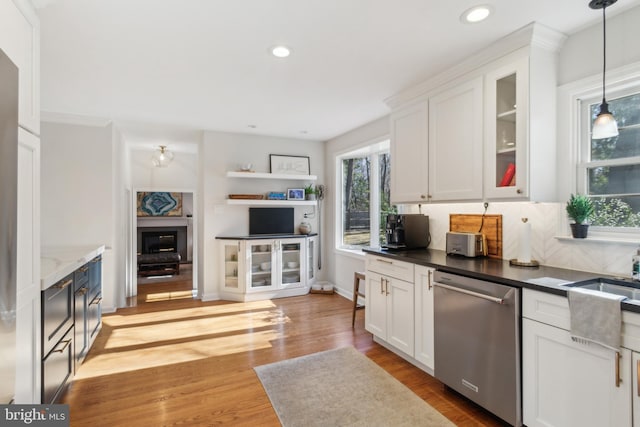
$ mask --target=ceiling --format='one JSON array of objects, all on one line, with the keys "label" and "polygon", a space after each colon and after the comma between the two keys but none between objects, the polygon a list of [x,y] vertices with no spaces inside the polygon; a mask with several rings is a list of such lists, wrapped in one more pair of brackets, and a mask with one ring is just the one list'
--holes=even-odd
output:
[{"label": "ceiling", "polygon": [[[383,100],[444,70],[505,35],[535,21],[568,34],[600,21],[602,13],[589,9],[587,0],[318,0],[34,0],[41,20],[41,87],[43,111],[182,128],[248,133],[324,141],[389,113]],[[490,3],[495,11],[487,21],[477,24],[461,24],[459,16],[466,9],[480,3]],[[640,0],[621,0],[606,10],[609,17],[640,4]],[[294,51],[288,59],[278,59],[269,54],[268,48],[283,43]]]}]

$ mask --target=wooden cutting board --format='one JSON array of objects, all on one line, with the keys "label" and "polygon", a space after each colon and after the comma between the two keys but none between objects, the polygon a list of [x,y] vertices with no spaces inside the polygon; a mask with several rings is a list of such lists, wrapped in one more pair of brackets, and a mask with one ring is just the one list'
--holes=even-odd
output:
[{"label": "wooden cutting board", "polygon": [[488,257],[502,259],[502,215],[484,215],[484,220],[482,214],[450,214],[450,231],[455,232],[479,232],[485,235],[488,249],[487,254]]}]

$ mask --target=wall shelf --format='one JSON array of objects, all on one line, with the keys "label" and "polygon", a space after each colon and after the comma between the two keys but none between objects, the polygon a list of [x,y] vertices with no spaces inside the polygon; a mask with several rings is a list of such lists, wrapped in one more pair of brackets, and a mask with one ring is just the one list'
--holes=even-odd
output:
[{"label": "wall shelf", "polygon": [[305,175],[283,174],[264,173],[254,172],[246,172],[228,171],[225,175],[229,178],[261,179],[285,180],[308,181],[317,181],[317,175]]},{"label": "wall shelf", "polygon": [[278,200],[267,200],[245,199],[227,199],[226,202],[229,205],[241,205],[264,206],[316,206],[317,201],[300,201]]}]

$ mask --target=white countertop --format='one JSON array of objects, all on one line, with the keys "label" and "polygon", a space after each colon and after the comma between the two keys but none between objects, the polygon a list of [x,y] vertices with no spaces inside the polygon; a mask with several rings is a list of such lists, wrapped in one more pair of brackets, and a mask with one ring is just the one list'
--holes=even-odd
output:
[{"label": "white countertop", "polygon": [[97,245],[41,247],[41,289],[44,290],[104,252],[105,245]]}]

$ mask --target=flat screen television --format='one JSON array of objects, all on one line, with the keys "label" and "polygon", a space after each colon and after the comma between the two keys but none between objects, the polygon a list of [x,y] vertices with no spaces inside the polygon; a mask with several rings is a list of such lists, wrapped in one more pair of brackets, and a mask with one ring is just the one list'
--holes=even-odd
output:
[{"label": "flat screen television", "polygon": [[256,235],[289,234],[294,234],[294,208],[249,208],[249,235]]}]

